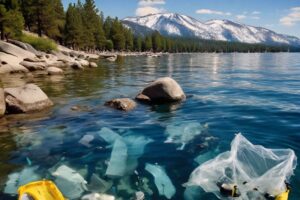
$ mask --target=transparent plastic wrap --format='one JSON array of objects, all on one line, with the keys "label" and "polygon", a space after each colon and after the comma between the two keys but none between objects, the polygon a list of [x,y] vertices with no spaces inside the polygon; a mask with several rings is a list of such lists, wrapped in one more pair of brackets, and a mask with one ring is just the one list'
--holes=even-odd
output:
[{"label": "transparent plastic wrap", "polygon": [[215,158],[204,163],[193,171],[188,182],[184,186],[192,186],[194,185],[202,187],[205,192],[212,192],[220,199],[227,199],[222,193],[220,188],[222,184],[226,184],[228,186],[233,185],[237,186],[240,197],[237,199],[250,200],[257,198],[257,195],[263,196],[269,194],[275,196],[285,191],[286,189],[285,181],[291,177],[296,166],[297,159],[293,150],[289,149],[267,149],[259,145],[253,145],[244,137],[240,134],[237,134],[231,145],[231,151],[225,152],[220,154]]}]

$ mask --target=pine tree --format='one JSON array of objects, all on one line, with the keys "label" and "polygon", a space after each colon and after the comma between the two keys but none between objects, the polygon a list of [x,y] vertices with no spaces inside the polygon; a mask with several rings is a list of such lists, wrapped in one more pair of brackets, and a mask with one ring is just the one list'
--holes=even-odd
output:
[{"label": "pine tree", "polygon": [[111,31],[110,32],[112,40],[114,45],[114,49],[118,50],[120,51],[125,49],[126,41],[125,34],[124,36],[123,30],[123,26],[119,20],[117,19],[119,18],[115,18],[112,23]]}]

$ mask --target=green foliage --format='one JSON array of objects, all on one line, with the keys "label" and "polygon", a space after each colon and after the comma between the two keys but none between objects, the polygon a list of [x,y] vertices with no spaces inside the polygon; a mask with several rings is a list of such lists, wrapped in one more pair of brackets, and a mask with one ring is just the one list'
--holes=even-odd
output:
[{"label": "green foliage", "polygon": [[19,36],[22,34],[22,30],[24,26],[24,20],[22,15],[19,11],[19,6],[17,1],[15,0],[1,0],[0,3],[0,26],[1,38],[2,40],[6,38],[7,39],[13,37]]},{"label": "green foliage", "polygon": [[57,50],[57,46],[55,42],[50,39],[28,35],[23,34],[22,36],[17,39],[23,42],[30,44],[36,49],[42,51],[49,52],[53,50]]}]

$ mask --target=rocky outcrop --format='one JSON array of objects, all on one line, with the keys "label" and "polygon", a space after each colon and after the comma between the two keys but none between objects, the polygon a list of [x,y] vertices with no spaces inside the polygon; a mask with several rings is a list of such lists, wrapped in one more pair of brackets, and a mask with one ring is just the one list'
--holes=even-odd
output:
[{"label": "rocky outcrop", "polygon": [[63,74],[63,70],[59,68],[55,67],[48,67],[47,70],[48,75],[62,75]]},{"label": "rocky outcrop", "polygon": [[89,65],[91,68],[97,68],[99,66],[94,62],[90,62]]},{"label": "rocky outcrop", "polygon": [[127,111],[133,110],[136,106],[136,105],[135,101],[132,100],[128,98],[117,98],[119,99],[114,99],[106,102],[105,105],[116,109],[118,110]]},{"label": "rocky outcrop", "polygon": [[42,54],[42,53],[38,51],[33,47],[29,44],[28,43],[24,43],[16,40],[9,40],[9,42],[23,49],[32,53],[37,56],[43,55]]},{"label": "rocky outcrop", "polygon": [[28,69],[30,71],[44,70],[48,67],[46,67],[46,63],[44,62],[33,62],[23,61],[19,64],[21,65]]},{"label": "rocky outcrop", "polygon": [[178,83],[173,79],[169,77],[163,77],[165,78],[160,78],[155,81],[149,85],[145,88],[143,90],[139,95],[137,95],[136,99],[140,101],[154,103],[164,103],[180,101],[185,99],[186,97],[182,89]]},{"label": "rocky outcrop", "polygon": [[1,62],[1,59],[0,62],[0,74],[13,73],[26,73],[30,71],[24,67],[20,65],[13,65],[13,66],[9,64],[8,64],[5,62]]},{"label": "rocky outcrop", "polygon": [[8,113],[25,113],[42,110],[53,105],[52,101],[48,98],[48,97],[37,85],[33,84],[28,84],[24,86],[16,88],[8,88],[4,89],[5,96],[5,100],[7,108],[6,109]]},{"label": "rocky outcrop", "polygon": [[70,64],[70,65],[73,69],[78,70],[84,70],[84,67],[78,62],[76,61]]},{"label": "rocky outcrop", "polygon": [[2,52],[19,58],[23,60],[25,58],[31,58],[35,57],[35,54],[32,53],[21,48],[17,46],[0,40],[0,52]]},{"label": "rocky outcrop", "polygon": [[1,87],[0,89],[0,117],[1,117],[5,114],[6,106],[4,96],[4,91]]}]

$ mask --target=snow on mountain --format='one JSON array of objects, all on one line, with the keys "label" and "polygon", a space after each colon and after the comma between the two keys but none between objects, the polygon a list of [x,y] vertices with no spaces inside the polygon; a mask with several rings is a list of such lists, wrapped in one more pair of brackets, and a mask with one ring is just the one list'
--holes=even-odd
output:
[{"label": "snow on mountain", "polygon": [[122,20],[125,25],[130,28],[136,33],[140,33],[145,34],[143,30],[148,30],[145,32],[149,33],[149,30],[155,31],[155,30],[159,31],[163,35],[171,36],[192,37],[197,37],[203,39],[217,40],[228,41],[233,41],[249,43],[281,44],[300,46],[300,39],[296,37],[280,34],[265,28],[250,26],[234,22],[227,20],[211,20],[206,22],[202,22],[191,17],[185,15],[181,15],[176,13],[165,13],[161,14],[153,14],[145,16],[139,17],[129,17]]}]

